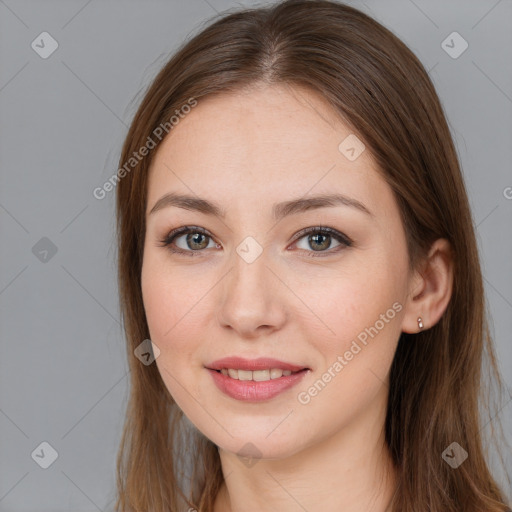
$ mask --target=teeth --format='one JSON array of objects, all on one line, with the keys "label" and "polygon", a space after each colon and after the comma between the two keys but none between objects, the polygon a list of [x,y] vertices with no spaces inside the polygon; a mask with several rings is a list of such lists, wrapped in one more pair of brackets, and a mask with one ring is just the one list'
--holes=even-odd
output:
[{"label": "teeth", "polygon": [[220,370],[222,374],[231,378],[243,381],[247,381],[251,380],[256,381],[266,381],[279,378],[283,376],[289,376],[292,372],[289,370],[284,370],[276,368],[263,370],[252,371],[236,369],[224,369],[224,368]]},{"label": "teeth", "polygon": [[254,381],[267,381],[271,379],[270,370],[261,370],[257,371],[253,371],[252,373],[252,377]]},{"label": "teeth", "polygon": [[[249,380],[253,380],[253,372],[251,371],[242,370],[238,370],[238,380],[244,381]],[[229,374],[229,369],[228,372]]]}]

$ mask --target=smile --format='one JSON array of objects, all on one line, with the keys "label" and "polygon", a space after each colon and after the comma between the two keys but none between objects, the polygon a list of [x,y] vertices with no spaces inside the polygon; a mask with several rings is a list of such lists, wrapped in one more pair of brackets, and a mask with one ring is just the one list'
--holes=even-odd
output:
[{"label": "smile", "polygon": [[224,375],[234,379],[244,381],[266,381],[280,378],[283,376],[288,376],[295,372],[278,368],[259,370],[254,371],[238,369],[228,369],[224,368],[219,371]]},{"label": "smile", "polygon": [[207,368],[206,370],[210,373],[216,386],[222,393],[236,400],[250,402],[257,402],[269,400],[298,384],[306,374],[312,370],[304,369],[293,372],[290,370],[272,369],[251,371],[247,370],[226,369],[216,370]]}]

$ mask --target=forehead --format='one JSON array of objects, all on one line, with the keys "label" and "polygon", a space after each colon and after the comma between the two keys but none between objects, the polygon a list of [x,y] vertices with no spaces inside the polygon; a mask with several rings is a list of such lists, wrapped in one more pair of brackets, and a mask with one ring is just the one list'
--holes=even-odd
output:
[{"label": "forehead", "polygon": [[229,205],[246,204],[261,208],[264,202],[272,203],[305,195],[338,192],[354,197],[375,210],[380,205],[385,208],[392,206],[385,201],[393,201],[390,189],[378,172],[370,152],[365,150],[354,160],[349,159],[344,152],[355,136],[349,126],[345,124],[321,96],[303,88],[273,85],[206,97],[176,124],[160,145],[151,166],[148,193],[148,208],[163,194],[170,191],[196,194],[220,202],[229,210]]}]

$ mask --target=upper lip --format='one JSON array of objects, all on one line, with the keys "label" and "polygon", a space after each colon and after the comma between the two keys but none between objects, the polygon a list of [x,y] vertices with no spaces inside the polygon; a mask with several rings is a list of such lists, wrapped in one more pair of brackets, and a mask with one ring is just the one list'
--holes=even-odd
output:
[{"label": "upper lip", "polygon": [[271,369],[275,368],[285,370],[289,370],[293,372],[307,369],[307,367],[293,364],[271,358],[263,357],[255,359],[247,359],[236,356],[230,356],[215,361],[207,365],[206,367],[213,370],[230,369],[238,369],[252,371]]}]

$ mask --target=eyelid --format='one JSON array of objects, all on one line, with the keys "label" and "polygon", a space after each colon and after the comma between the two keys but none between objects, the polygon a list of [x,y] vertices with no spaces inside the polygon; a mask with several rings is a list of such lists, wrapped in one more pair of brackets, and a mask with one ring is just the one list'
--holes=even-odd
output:
[{"label": "eyelid", "polygon": [[[307,256],[318,257],[327,256],[339,252],[339,248],[344,246],[349,247],[353,244],[353,240],[343,233],[333,228],[321,225],[314,225],[302,229],[293,236],[292,245],[309,234],[326,234],[337,240],[341,245],[335,248],[324,251],[309,251],[301,250],[311,254]],[[191,256],[195,256],[206,251],[202,250],[193,251],[176,248],[171,248],[172,244],[176,238],[183,235],[197,232],[205,235],[217,244],[218,243],[212,234],[206,229],[199,226],[187,225],[172,230],[162,239],[159,246],[168,248],[172,253],[181,254],[185,254]]]},{"label": "eyelid", "polygon": [[328,234],[333,237],[337,239],[348,246],[350,246],[353,242],[350,238],[337,230],[336,229],[321,225],[309,226],[311,227],[304,228],[295,234],[293,238],[294,242],[302,238],[308,234],[314,234],[321,233]]},{"label": "eyelid", "polygon": [[206,229],[199,226],[191,225],[186,225],[172,230],[165,236],[164,240],[170,240],[174,237],[176,237],[182,234],[187,234],[190,232],[198,232],[206,235],[214,239],[213,235]]},{"label": "eyelid", "polygon": [[212,240],[216,243],[218,243],[210,232],[204,228],[198,226],[190,225],[186,225],[172,230],[161,240],[159,246],[161,247],[165,247],[173,253],[182,254],[186,254],[191,256],[200,255],[198,254],[205,251],[197,251],[185,250],[178,248],[171,248],[172,243],[180,236],[185,235],[191,233],[199,233],[203,234]]}]

